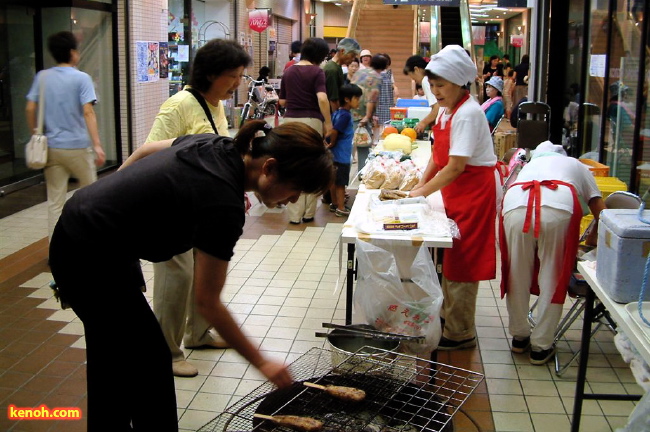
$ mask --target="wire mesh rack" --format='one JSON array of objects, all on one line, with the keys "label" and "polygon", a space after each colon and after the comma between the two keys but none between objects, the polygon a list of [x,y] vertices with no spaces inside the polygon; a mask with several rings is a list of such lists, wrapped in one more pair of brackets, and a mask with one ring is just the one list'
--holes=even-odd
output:
[{"label": "wire mesh rack", "polygon": [[[289,388],[279,389],[267,381],[227,409],[221,414],[200,429],[201,432],[241,432],[245,431],[284,432],[294,430],[270,421],[256,418],[254,414],[277,415],[290,415],[313,418],[323,422],[322,431],[344,432],[348,431],[419,432],[429,431],[448,432],[453,430],[451,419],[484,378],[482,374],[390,351],[369,347],[364,347],[355,353],[341,357],[340,352],[314,347],[288,366],[296,382]],[[365,391],[366,397],[362,401],[354,403],[333,397],[325,391],[304,385],[304,382],[351,387]]]}]

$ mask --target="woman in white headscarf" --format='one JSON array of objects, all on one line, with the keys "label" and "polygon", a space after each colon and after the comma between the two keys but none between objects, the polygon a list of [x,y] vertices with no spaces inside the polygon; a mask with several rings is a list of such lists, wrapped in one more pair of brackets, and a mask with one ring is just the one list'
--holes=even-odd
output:
[{"label": "woman in white headscarf", "polygon": [[475,79],[477,72],[476,67],[464,49],[457,45],[449,45],[432,57],[425,70],[433,93],[441,107],[434,129],[434,144],[431,158],[421,181],[412,192],[410,196],[426,196],[440,190],[448,217],[455,221],[460,231],[460,239],[454,239],[452,249],[446,250],[443,265],[443,290],[444,294],[443,315],[445,319],[443,334],[438,349],[450,350],[474,347],[477,343],[474,325],[476,301],[479,281],[493,279],[496,274],[495,224],[496,218],[496,158],[485,114],[479,105],[469,94],[466,84]]}]

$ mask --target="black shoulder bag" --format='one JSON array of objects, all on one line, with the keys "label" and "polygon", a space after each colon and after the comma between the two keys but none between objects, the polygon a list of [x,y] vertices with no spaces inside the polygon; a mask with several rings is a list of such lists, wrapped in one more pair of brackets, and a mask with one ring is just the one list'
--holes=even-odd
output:
[{"label": "black shoulder bag", "polygon": [[219,135],[218,131],[216,127],[211,113],[203,96],[196,90],[192,88],[188,87],[184,89],[191,93],[196,99],[199,103],[203,109],[216,135]]}]

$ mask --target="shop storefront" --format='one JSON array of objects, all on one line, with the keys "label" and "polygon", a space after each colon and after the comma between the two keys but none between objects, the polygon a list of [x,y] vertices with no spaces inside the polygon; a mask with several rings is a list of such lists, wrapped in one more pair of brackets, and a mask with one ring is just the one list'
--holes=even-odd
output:
[{"label": "shop storefront", "polygon": [[645,12],[648,2],[629,0],[580,0],[564,3],[565,10],[553,9],[552,14],[554,18],[564,16],[562,22],[551,25],[551,46],[563,39],[562,56],[550,56],[548,93],[554,111],[565,115],[557,115],[554,123],[555,137],[560,127],[569,132],[569,143],[573,156],[595,159],[609,167],[609,175],[624,181],[630,191],[643,194],[650,185],[650,152],[650,127],[646,118],[648,82],[647,48],[650,44]]},{"label": "shop storefront", "polygon": [[25,119],[26,95],[31,85],[36,71],[53,66],[54,62],[47,50],[47,37],[56,32],[66,30],[73,32],[78,37],[81,59],[78,68],[92,76],[98,100],[95,108],[101,141],[104,145],[107,158],[105,168],[114,167],[118,162],[119,137],[116,110],[116,84],[117,68],[115,59],[115,25],[116,11],[110,0],[100,1],[67,0],[57,1],[17,1],[9,0],[0,3],[0,187],[6,193],[20,187],[40,181],[42,176],[40,171],[31,171],[26,168],[24,158],[24,148],[31,134]]}]

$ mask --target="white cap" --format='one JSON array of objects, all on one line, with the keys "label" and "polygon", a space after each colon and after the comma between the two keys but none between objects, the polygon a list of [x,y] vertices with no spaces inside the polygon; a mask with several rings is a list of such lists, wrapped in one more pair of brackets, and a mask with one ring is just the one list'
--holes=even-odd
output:
[{"label": "white cap", "polygon": [[477,74],[477,69],[470,57],[464,49],[458,45],[448,45],[436,54],[432,56],[430,61],[426,67],[430,72],[447,80],[459,86],[463,86],[475,79]]},{"label": "white cap", "polygon": [[365,49],[363,50],[362,50],[359,56],[360,58],[366,56],[372,56],[371,52],[369,50]]},{"label": "white cap", "polygon": [[537,146],[533,152],[533,158],[540,156],[544,154],[555,153],[563,156],[567,156],[567,154],[563,147],[560,145],[553,144],[552,142],[547,140],[541,143]]}]

